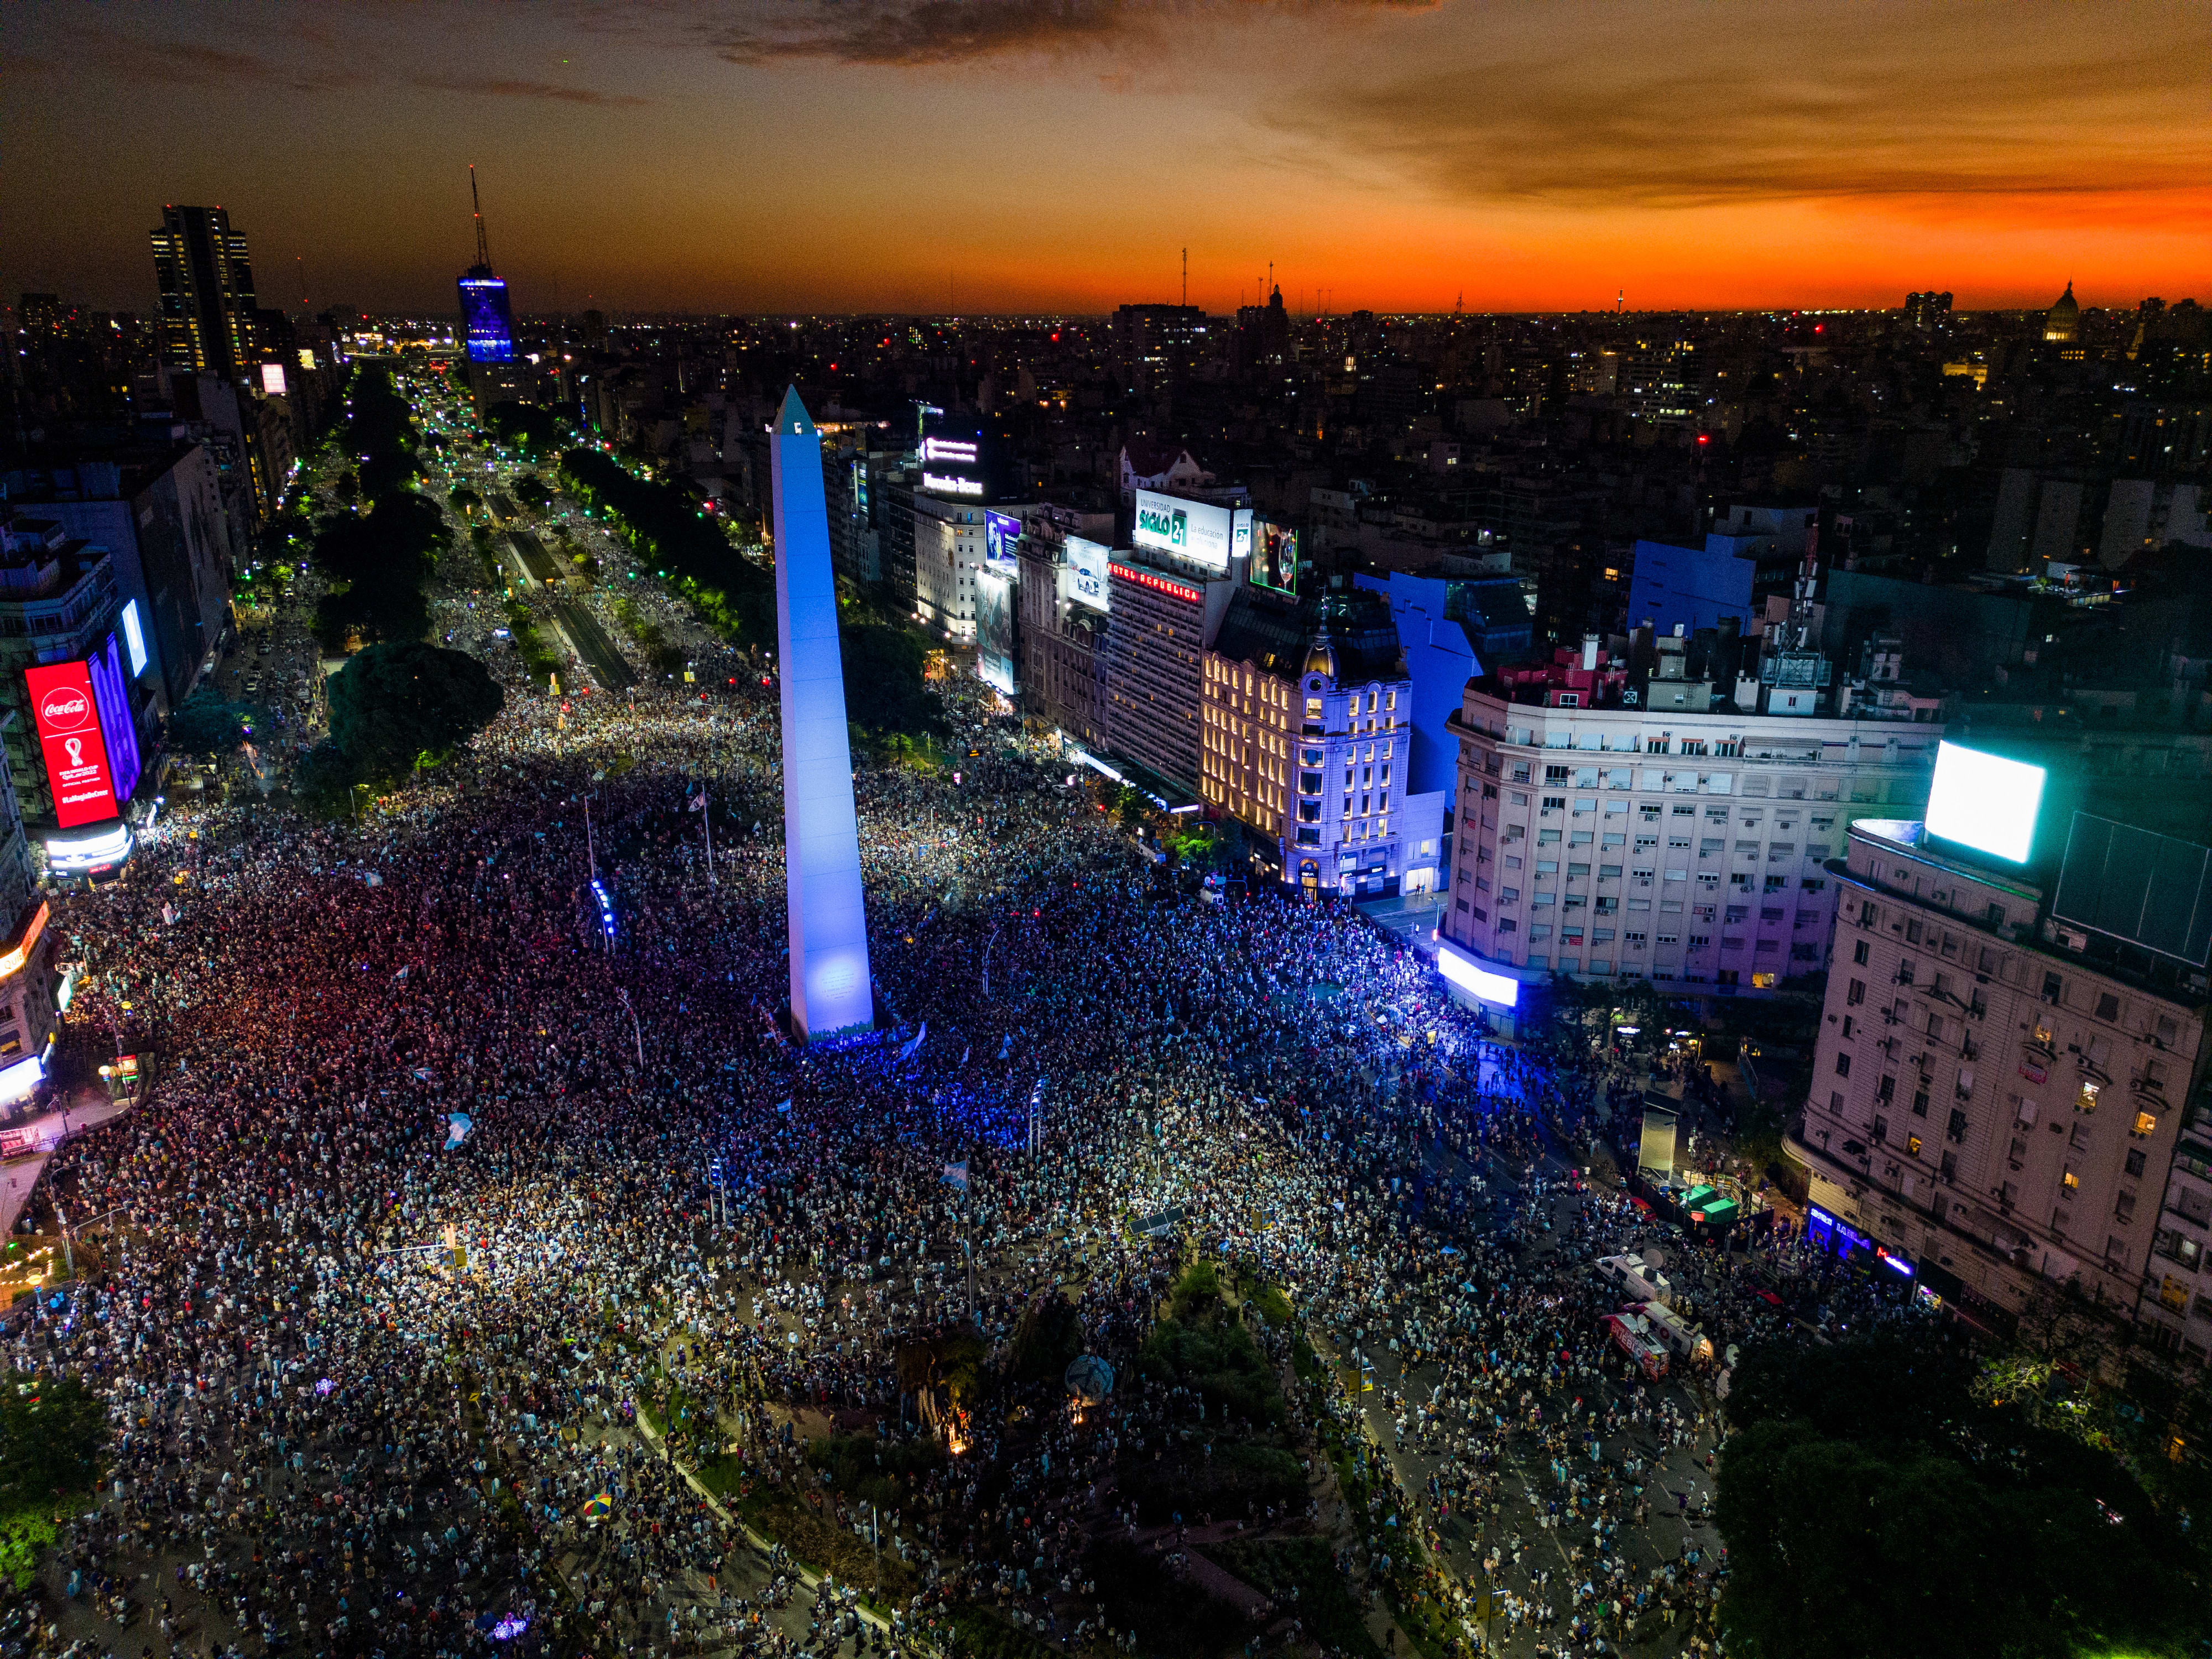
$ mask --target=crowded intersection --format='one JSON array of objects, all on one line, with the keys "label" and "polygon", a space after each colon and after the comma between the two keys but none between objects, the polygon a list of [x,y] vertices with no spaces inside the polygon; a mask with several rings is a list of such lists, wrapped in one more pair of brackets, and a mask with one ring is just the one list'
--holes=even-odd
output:
[{"label": "crowded intersection", "polygon": [[[755,659],[699,641],[696,682],[550,697],[501,651],[460,569],[437,601],[445,638],[486,656],[507,707],[470,748],[333,823],[249,789],[182,798],[146,837],[127,879],[56,901],[78,977],[70,1040],[149,1055],[143,1103],[58,1152],[22,1224],[100,1216],[72,1295],[8,1328],[18,1379],[74,1375],[104,1402],[112,1431],[99,1488],[60,1520],[10,1650],[79,1654],[1578,1654],[1710,1651],[1727,1559],[1710,1522],[1719,1376],[1731,1346],[1789,1322],[1904,1317],[1778,1229],[1732,1258],[1668,1235],[1620,1188],[1591,1121],[1619,1066],[1558,1044],[1495,1042],[1421,957],[1341,904],[1180,885],[1054,754],[970,682],[942,687],[951,764],[860,762],[856,781],[879,1030],[808,1048],[789,1036],[776,702]],[[1717,1352],[1650,1376],[1609,1340],[1598,1260],[1651,1246]],[[1083,1388],[1062,1376],[1076,1354],[1104,1362]]]}]

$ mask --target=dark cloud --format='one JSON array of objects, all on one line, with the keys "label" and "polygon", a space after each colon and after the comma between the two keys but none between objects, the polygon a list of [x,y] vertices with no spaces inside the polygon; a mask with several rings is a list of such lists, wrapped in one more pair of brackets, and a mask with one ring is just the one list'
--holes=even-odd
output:
[{"label": "dark cloud", "polygon": [[601,93],[589,88],[525,80],[498,80],[481,81],[447,76],[417,76],[410,83],[428,89],[451,91],[498,97],[540,100],[608,107],[645,106],[651,100],[635,96]]},{"label": "dark cloud", "polygon": [[2200,63],[2146,44],[2057,62],[1965,61],[1936,51],[1890,62],[1856,62],[1783,49],[1699,55],[1697,63],[1579,54],[1416,74],[1377,84],[1329,87],[1265,118],[1279,131],[1310,141],[1316,161],[1381,161],[1455,198],[1601,206],[1682,208],[1732,203],[1854,198],[2069,197],[2199,185],[2212,158],[2212,129],[2187,112],[2202,98]]},{"label": "dark cloud", "polygon": [[[93,49],[99,61],[116,76],[136,82],[172,85],[257,84],[317,93],[398,82],[429,90],[599,106],[637,106],[649,101],[641,97],[602,93],[588,88],[526,79],[476,78],[447,75],[393,75],[368,62],[344,65],[285,63],[256,54],[191,43],[143,40],[122,35],[100,35]],[[322,42],[303,35],[325,57],[337,55]]]},{"label": "dark cloud", "polygon": [[710,39],[719,56],[744,64],[808,59],[873,66],[927,66],[1019,54],[1060,56],[1106,47],[1156,43],[1176,29],[1267,15],[1340,15],[1433,9],[1443,0],[769,0],[745,7],[745,19],[715,29]]}]

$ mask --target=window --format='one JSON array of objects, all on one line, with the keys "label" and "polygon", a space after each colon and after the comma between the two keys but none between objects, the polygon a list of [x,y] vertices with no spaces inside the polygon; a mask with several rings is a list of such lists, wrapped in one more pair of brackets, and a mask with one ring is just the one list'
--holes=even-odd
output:
[{"label": "window", "polygon": [[2063,1169],[2062,1178],[2063,1194],[2069,1198],[2080,1188],[2080,1180],[2078,1173],[2071,1165]]},{"label": "window", "polygon": [[1963,1144],[1968,1127],[1968,1120],[1963,1111],[1954,1109],[1950,1111],[1947,1128],[1947,1138],[1954,1143]]},{"label": "window", "polygon": [[1877,1144],[1885,1144],[1887,1140],[1887,1125],[1886,1118],[1878,1115],[1873,1118],[1870,1131],[1871,1139]]},{"label": "window", "polygon": [[2132,1192],[2123,1192],[2118,1195],[2115,1206],[2115,1218],[2124,1224],[2131,1220],[2136,1203],[2136,1194]]},{"label": "window", "polygon": [[2061,1004],[2063,998],[2063,982],[2058,974],[2046,971],[2044,976],[2040,999],[2045,1002],[2054,1005]]},{"label": "window", "polygon": [[2130,1176],[2142,1176],[2146,1166],[2146,1153],[2141,1149],[2131,1149],[2125,1154],[2125,1173]]},{"label": "window", "polygon": [[1929,1096],[1928,1091],[1924,1086],[1915,1091],[1911,1109],[1914,1115],[1924,1117],[1928,1115]]},{"label": "window", "polygon": [[1864,939],[1861,939],[1856,942],[1854,948],[1853,961],[1855,965],[1867,965],[1869,957],[1869,942]]},{"label": "window", "polygon": [[1906,1148],[1909,1154],[1917,1157],[1921,1151],[1923,1144],[1922,1138],[1917,1134],[1908,1136],[1906,1142]]},{"label": "window", "polygon": [[2081,1084],[2075,1103],[2076,1110],[2085,1115],[2094,1113],[2102,1086],[2094,1081],[2085,1079]]},{"label": "window", "polygon": [[2136,1115],[2132,1133],[2137,1136],[2148,1136],[2155,1132],[2157,1120],[2154,1115],[2146,1111],[2138,1111]]},{"label": "window", "polygon": [[2099,996],[2095,1011],[2097,1018],[2109,1022],[2118,1021],[2119,1016],[2119,1000],[2116,994],[2104,993]]}]

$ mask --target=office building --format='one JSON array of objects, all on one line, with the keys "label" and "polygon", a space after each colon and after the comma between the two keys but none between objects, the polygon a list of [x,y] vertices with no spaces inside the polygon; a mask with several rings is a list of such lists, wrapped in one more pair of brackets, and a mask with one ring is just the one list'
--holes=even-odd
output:
[{"label": "office building", "polygon": [[1934,332],[1948,323],[1952,315],[1954,295],[1949,292],[1909,293],[1904,309],[1907,325],[1920,332]]},{"label": "office building", "polygon": [[172,367],[235,380],[252,374],[259,362],[255,329],[257,306],[253,276],[245,235],[233,230],[224,208],[167,205],[162,224],[150,233],[160,299],[159,342],[161,358]]},{"label": "office building", "polygon": [[1859,816],[1903,817],[1924,801],[1940,726],[1736,712],[1725,684],[1692,672],[1689,640],[1653,640],[1651,661],[1613,659],[1593,638],[1547,670],[1510,670],[1471,684],[1454,728],[1462,744],[1451,901],[1440,934],[1492,971],[1533,980],[1557,971],[1596,979],[1645,977],[1675,986],[1762,991],[1824,968],[1835,903],[1834,878],[1826,866]]},{"label": "office building", "polygon": [[477,261],[458,279],[462,334],[466,356],[471,365],[512,363],[517,358],[507,283],[495,273],[489,257],[487,239],[473,165],[469,167]]},{"label": "office building", "polygon": [[1306,603],[1243,586],[1231,594],[1216,638],[1202,657],[1200,795],[1209,807],[1249,824],[1267,842],[1263,857],[1286,885],[1351,896],[1432,890],[1437,882],[1445,794],[1415,790],[1411,775],[1413,684],[1387,601],[1363,589],[1334,592]]},{"label": "office building", "polygon": [[1119,307],[1113,319],[1114,362],[1124,386],[1144,391],[1166,387],[1186,377],[1202,358],[1207,348],[1208,324],[1204,309],[1185,304],[1139,303]]},{"label": "office building", "polygon": [[122,622],[139,678],[163,716],[184,700],[216,658],[228,625],[234,571],[222,498],[214,460],[204,445],[180,444],[154,450],[61,464],[20,474],[10,482],[14,497],[32,515],[58,523],[63,533],[110,553],[120,602],[135,609]]},{"label": "office building", "polygon": [[1017,545],[1020,706],[1027,716],[1095,750],[1107,747],[1102,675],[1102,651],[1109,621],[1107,571],[1114,516],[1043,503],[1022,513],[1023,533]]},{"label": "office building", "polygon": [[[23,815],[33,822],[52,822],[54,803],[25,682],[25,670],[42,665],[91,660],[123,631],[114,557],[107,550],[68,536],[62,525],[50,518],[21,514],[0,523],[0,709],[13,716],[0,729]],[[149,709],[143,702],[131,709],[134,736],[143,731]]]},{"label": "office building", "polygon": [[1200,709],[1203,656],[1242,581],[1242,573],[1212,575],[1164,556],[1126,550],[1115,552],[1107,563],[1109,623],[1100,656],[1100,683],[1108,743],[1114,753],[1146,767],[1158,781],[1187,795],[1198,788],[1200,776]]},{"label": "office building", "polygon": [[2212,1234],[2212,1107],[2203,1092],[2208,951],[2212,943],[2212,850],[2083,812],[2054,811],[2044,798],[2042,768],[1947,744],[1924,817],[1858,822],[1832,872],[1842,891],[1834,956],[1802,1127],[1787,1151],[1809,1171],[1812,1231],[1839,1249],[1875,1252],[1981,1323],[2008,1334],[2021,1315],[2055,1293],[2201,1362],[2212,1345],[2212,1277],[2203,1272]]},{"label": "office building", "polygon": [[911,496],[915,587],[914,616],[946,640],[959,643],[975,642],[976,582],[986,557],[986,508],[918,490]]}]

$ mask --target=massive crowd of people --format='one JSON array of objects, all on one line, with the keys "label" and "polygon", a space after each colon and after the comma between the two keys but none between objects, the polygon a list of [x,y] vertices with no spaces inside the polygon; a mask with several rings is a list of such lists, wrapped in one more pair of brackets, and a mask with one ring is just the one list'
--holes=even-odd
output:
[{"label": "massive crowd of people", "polygon": [[[166,814],[123,881],[69,896],[56,920],[82,971],[70,1019],[153,1056],[145,1104],[59,1152],[40,1195],[112,1229],[65,1315],[13,1325],[15,1369],[82,1375],[111,1402],[116,1433],[104,1482],[58,1541],[40,1639],[87,1652],[459,1654],[509,1641],[560,1653],[830,1650],[841,1641],[945,1648],[951,1609],[977,1600],[1064,1645],[1133,1644],[1082,1593],[1085,1540],[1127,1534],[1176,1547],[1188,1528],[1144,1524],[1112,1490],[1110,1449],[1158,1437],[1186,1403],[1128,1367],[1188,1249],[1250,1264],[1285,1289],[1317,1350],[1370,1380],[1326,1407],[1373,1441],[1367,1466],[1411,1538],[1394,1563],[1325,1500],[1279,1523],[1329,1533],[1363,1588],[1419,1559],[1462,1645],[1599,1652],[1633,1634],[1709,1644],[1719,1549],[1687,1495],[1715,1439],[1708,1395],[1650,1383],[1608,1346],[1589,1262],[1651,1230],[1630,1200],[1584,1178],[1584,1131],[1604,1062],[1496,1046],[1417,955],[1334,902],[1200,896],[1146,858],[1064,767],[969,692],[950,691],[955,767],[860,766],[856,780],[881,1032],[809,1048],[787,1037],[777,709],[748,660],[732,656],[687,685],[550,700],[501,659],[510,706],[469,750],[348,823],[319,823],[259,799]],[[915,1591],[884,1629],[705,1499],[684,1465],[731,1454],[779,1487],[813,1480],[802,1443],[833,1425],[889,1438],[959,1433],[965,1461],[871,1535],[912,1568]],[[915,1336],[970,1328],[1003,1352],[1042,1285],[1073,1293],[1089,1345],[1124,1368],[1088,1439],[1059,1420],[927,1422],[897,1359]],[[1734,1267],[1686,1256],[1674,1271],[1723,1345],[1855,1285],[1780,1240]],[[969,1472],[1018,1457],[1018,1499]],[[484,626],[453,593],[441,620],[464,641]]]}]

